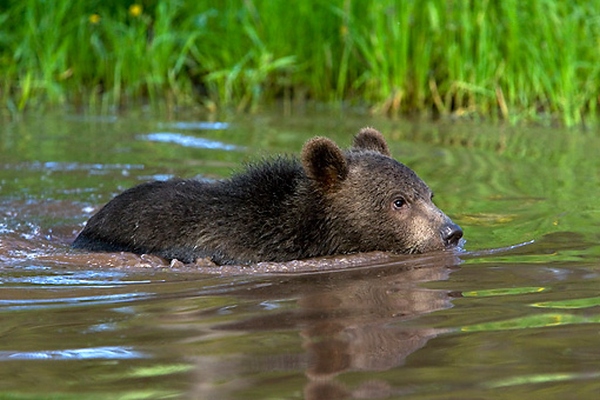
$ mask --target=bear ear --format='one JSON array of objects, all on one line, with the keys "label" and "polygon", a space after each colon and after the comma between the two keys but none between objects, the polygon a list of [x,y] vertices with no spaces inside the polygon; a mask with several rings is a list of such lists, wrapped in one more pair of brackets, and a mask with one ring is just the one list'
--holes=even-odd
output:
[{"label": "bear ear", "polygon": [[323,137],[316,137],[306,142],[303,148],[301,156],[303,167],[308,177],[317,182],[323,189],[328,190],[332,189],[346,178],[348,174],[348,167],[346,159],[342,150],[331,140]]},{"label": "bear ear", "polygon": [[392,157],[385,139],[381,133],[375,129],[370,127],[365,127],[359,131],[359,133],[355,136],[353,144],[353,148],[359,150],[370,150],[378,152],[386,156]]}]

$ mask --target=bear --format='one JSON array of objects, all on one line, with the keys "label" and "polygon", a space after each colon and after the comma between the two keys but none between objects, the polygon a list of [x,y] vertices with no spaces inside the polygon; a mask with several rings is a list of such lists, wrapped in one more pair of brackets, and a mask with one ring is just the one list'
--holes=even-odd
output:
[{"label": "bear", "polygon": [[305,142],[300,157],[278,156],[253,164],[230,178],[213,182],[179,178],[140,184],[118,195],[92,216],[73,243],[73,247],[90,251],[146,253],[191,264],[199,259],[207,259],[218,265],[249,265],[264,261],[280,262],[317,257],[379,251],[395,253],[419,253],[456,248],[463,234],[462,229],[432,203],[433,192],[413,170],[392,158],[387,142],[381,133],[367,126],[354,137],[352,148],[343,150],[329,138],[315,137]]}]

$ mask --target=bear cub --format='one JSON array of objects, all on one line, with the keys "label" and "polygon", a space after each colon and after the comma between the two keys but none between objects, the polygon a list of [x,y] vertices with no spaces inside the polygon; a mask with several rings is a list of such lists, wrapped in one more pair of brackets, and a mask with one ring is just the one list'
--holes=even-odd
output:
[{"label": "bear cub", "polygon": [[190,263],[199,258],[208,258],[217,264],[248,264],[264,261],[280,262],[313,257],[375,251],[386,251],[398,253],[420,253],[456,247],[462,235],[462,229],[432,203],[432,191],[411,169],[392,158],[386,142],[381,133],[371,128],[364,128],[355,136],[352,148],[344,151],[328,138],[316,137],[305,143],[300,159],[281,157],[251,166],[245,171],[226,180],[209,182],[187,179],[175,179],[145,183],[127,190],[113,199],[91,218],[73,243],[73,247],[93,251],[146,253]]}]

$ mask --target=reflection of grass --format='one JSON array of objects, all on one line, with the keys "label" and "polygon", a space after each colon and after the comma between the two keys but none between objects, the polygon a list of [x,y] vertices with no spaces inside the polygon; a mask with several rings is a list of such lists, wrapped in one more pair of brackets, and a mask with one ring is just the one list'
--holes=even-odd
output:
[{"label": "reflection of grass", "polygon": [[495,321],[461,327],[461,331],[466,332],[497,331],[521,329],[540,328],[554,326],[588,323],[600,323],[600,317],[596,316],[582,316],[564,313],[564,314],[559,313],[553,314],[549,314],[530,315],[518,318],[507,320]]},{"label": "reflection of grass", "polygon": [[491,380],[483,383],[482,386],[489,388],[501,388],[520,385],[525,385],[549,383],[555,383],[589,379],[597,379],[600,377],[600,373],[595,371],[593,372],[576,372],[554,373],[543,373],[510,377],[502,379]]},{"label": "reflection of grass", "polygon": [[565,300],[554,301],[540,302],[531,305],[535,307],[545,308],[568,309],[578,309],[585,308],[596,307],[600,305],[600,297],[594,297],[590,298],[586,298]]},{"label": "reflection of grass", "polygon": [[484,297],[497,296],[514,295],[534,293],[538,293],[547,289],[543,287],[517,287],[515,288],[502,288],[482,290],[468,291],[462,292],[462,297]]},{"label": "reflection of grass", "polygon": [[483,1],[473,2],[432,0],[416,2],[386,0],[374,2],[344,0],[292,2],[262,0],[198,1],[194,2],[166,1],[131,3],[118,0],[75,2],[63,0],[45,2],[27,0],[10,2],[0,13],[0,95],[9,108],[17,110],[43,103],[76,103],[117,106],[133,100],[149,98],[153,103],[190,103],[201,100],[208,108],[233,106],[250,110],[271,98],[366,101],[378,112],[392,114],[427,110],[456,116],[477,114],[514,119],[543,115],[558,116],[567,124],[575,124],[598,111],[600,25],[596,16],[600,1]]}]

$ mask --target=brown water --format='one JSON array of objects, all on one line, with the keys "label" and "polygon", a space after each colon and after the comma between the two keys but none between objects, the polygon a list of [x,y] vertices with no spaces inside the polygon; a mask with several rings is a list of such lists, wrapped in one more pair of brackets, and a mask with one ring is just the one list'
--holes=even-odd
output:
[{"label": "brown water", "polygon": [[[413,123],[374,119],[364,115],[312,113],[283,118],[277,112],[251,117],[226,117],[214,122],[200,115],[155,116],[143,111],[124,116],[104,117],[71,114],[28,116],[17,122],[3,122],[0,134],[0,398],[67,398],[330,399],[563,398],[596,399],[600,390],[600,171],[598,132],[565,131],[549,128],[514,128],[473,123]],[[214,179],[227,176],[243,162],[280,152],[297,153],[307,137],[326,134],[346,146],[359,127],[373,125],[388,137],[393,155],[413,168],[436,191],[436,203],[465,229],[464,252],[404,257],[376,254],[240,268],[216,269],[170,266],[156,257],[121,254],[83,254],[69,249],[69,244],[92,213],[118,192],[144,181],[178,176]]]}]

